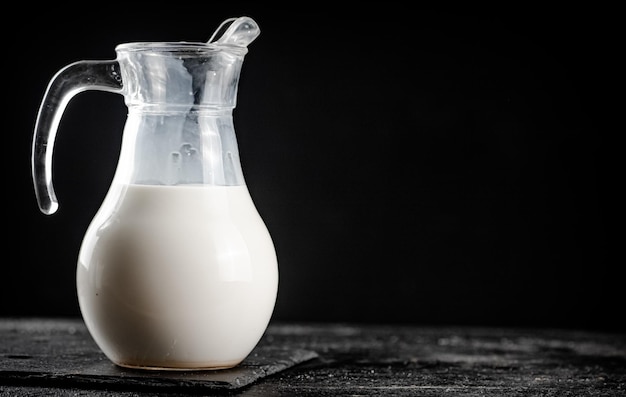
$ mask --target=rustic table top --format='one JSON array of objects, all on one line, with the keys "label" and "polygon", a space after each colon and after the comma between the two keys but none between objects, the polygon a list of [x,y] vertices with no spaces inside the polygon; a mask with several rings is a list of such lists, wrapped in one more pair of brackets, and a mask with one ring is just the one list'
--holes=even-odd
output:
[{"label": "rustic table top", "polygon": [[626,334],[569,330],[477,327],[431,327],[400,325],[312,324],[272,323],[256,349],[239,367],[223,371],[169,372],[129,370],[117,367],[108,361],[93,342],[81,319],[0,318],[0,395],[5,396],[112,396],[171,396],[194,395],[281,396],[388,396],[626,396]]}]

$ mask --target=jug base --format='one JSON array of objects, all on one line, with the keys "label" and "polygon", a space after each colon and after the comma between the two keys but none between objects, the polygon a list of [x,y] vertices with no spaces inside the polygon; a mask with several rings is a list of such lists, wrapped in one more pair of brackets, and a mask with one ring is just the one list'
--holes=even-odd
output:
[{"label": "jug base", "polygon": [[238,365],[244,360],[235,360],[237,361],[209,363],[172,363],[172,365],[152,365],[148,364],[146,365],[127,363],[114,363],[118,366],[125,368],[137,370],[160,371],[207,371],[229,369]]}]

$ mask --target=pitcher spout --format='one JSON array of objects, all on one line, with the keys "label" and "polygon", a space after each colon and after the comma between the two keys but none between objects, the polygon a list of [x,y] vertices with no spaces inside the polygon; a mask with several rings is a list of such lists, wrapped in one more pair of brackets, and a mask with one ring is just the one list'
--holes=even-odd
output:
[{"label": "pitcher spout", "polygon": [[235,18],[231,18],[224,21],[216,30],[208,41],[209,44],[226,45],[230,45],[240,47],[246,47],[260,35],[260,30],[256,22],[252,18],[245,16]]}]

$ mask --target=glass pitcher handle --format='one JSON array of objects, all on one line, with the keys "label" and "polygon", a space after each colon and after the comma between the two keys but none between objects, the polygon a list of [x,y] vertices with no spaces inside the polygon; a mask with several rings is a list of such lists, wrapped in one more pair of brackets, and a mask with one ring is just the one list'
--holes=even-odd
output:
[{"label": "glass pitcher handle", "polygon": [[64,111],[68,103],[76,94],[88,90],[96,90],[120,93],[123,87],[118,61],[79,61],[66,66],[55,75],[50,82],[41,103],[36,121],[32,146],[32,175],[36,197],[40,210],[45,214],[54,214],[59,207],[52,183],[52,156],[54,143],[58,127]]}]

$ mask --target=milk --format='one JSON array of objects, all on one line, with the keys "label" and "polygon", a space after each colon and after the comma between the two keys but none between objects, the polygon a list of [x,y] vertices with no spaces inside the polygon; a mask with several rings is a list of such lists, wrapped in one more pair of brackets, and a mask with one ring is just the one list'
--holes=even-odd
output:
[{"label": "milk", "polygon": [[96,342],[109,359],[121,366],[173,369],[214,369],[231,367],[241,362],[257,344],[266,329],[273,311],[278,287],[278,268],[273,242],[251,199],[246,186],[172,186],[118,185],[113,187],[87,231],[80,251],[77,269],[77,288],[80,307],[86,324]]}]

